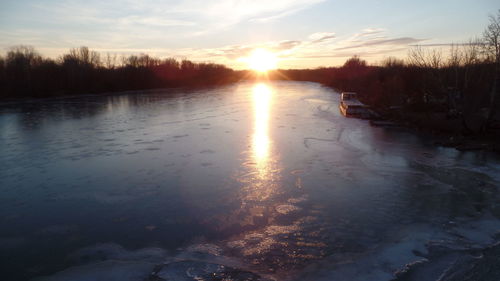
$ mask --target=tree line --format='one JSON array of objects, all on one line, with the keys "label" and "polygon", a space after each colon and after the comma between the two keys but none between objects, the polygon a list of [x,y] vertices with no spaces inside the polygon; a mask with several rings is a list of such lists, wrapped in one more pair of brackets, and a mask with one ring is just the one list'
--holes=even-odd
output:
[{"label": "tree line", "polygon": [[191,87],[219,85],[233,82],[237,80],[237,72],[220,64],[208,63],[197,63],[187,60],[177,60],[173,58],[161,59],[150,56],[146,54],[128,56],[119,58],[115,55],[103,55],[86,47],[75,48],[56,59],[44,58],[31,46],[17,46],[11,48],[4,57],[0,56],[0,98],[48,97],[71,94],[94,93],[118,91],[187,86]]}]

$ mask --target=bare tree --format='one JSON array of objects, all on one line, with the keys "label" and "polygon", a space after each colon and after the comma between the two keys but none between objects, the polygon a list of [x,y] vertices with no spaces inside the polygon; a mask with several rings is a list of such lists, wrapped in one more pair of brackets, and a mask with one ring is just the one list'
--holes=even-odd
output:
[{"label": "bare tree", "polygon": [[381,64],[383,67],[392,68],[400,68],[405,66],[405,61],[396,57],[388,57],[384,59]]},{"label": "bare tree", "polygon": [[484,44],[482,40],[478,38],[473,38],[475,39],[470,39],[468,43],[462,45],[462,57],[463,55],[462,61],[464,69],[463,85],[463,89],[466,90],[468,89],[470,81],[471,73],[474,67],[483,62],[483,56],[481,50]]},{"label": "bare tree", "polygon": [[[3,89],[2,89],[5,85],[5,61],[4,57],[0,55],[0,92],[2,92],[3,92]],[[0,93],[0,97],[2,94]]]},{"label": "bare tree", "polygon": [[107,53],[104,62],[104,66],[108,69],[115,69],[117,66],[117,58],[116,54],[111,55],[110,53]]},{"label": "bare tree", "polygon": [[165,58],[161,63],[162,65],[167,66],[173,69],[177,69],[180,68],[180,63],[174,58]]},{"label": "bare tree", "polygon": [[464,60],[464,56],[463,49],[457,44],[451,44],[449,54],[449,58],[447,62],[448,67],[458,68],[459,67],[463,64]]},{"label": "bare tree", "polygon": [[11,48],[8,52],[6,58],[6,65],[9,66],[9,65],[21,67],[30,67],[40,63],[42,59],[40,55],[33,47],[20,45],[21,46],[16,46]]},{"label": "bare tree", "polygon": [[63,56],[63,61],[72,61],[77,63],[78,64],[90,66],[95,67],[99,67],[101,64],[100,55],[98,52],[89,50],[88,47],[81,47],[79,48],[75,48],[71,49],[69,54]]},{"label": "bare tree", "polygon": [[443,65],[443,57],[442,50],[440,49],[432,49],[428,54],[428,59],[431,67],[435,69],[441,68]]},{"label": "bare tree", "polygon": [[495,103],[500,88],[498,84],[500,79],[499,77],[500,71],[500,9],[496,16],[490,15],[489,20],[489,24],[483,33],[484,47],[489,58],[495,63],[495,67],[494,78],[490,96],[490,105],[488,115],[488,120],[491,120],[494,116],[496,107]]},{"label": "bare tree", "polygon": [[424,101],[428,100],[428,97],[439,95],[447,88],[444,85],[444,74],[441,70],[445,65],[443,58],[443,54],[441,49],[430,49],[420,46],[415,46],[409,49],[407,58],[409,66],[420,68],[423,77],[421,86],[419,91]]},{"label": "bare tree", "polygon": [[463,57],[463,62],[465,66],[469,66],[477,64],[481,62],[482,58],[482,56],[481,49],[484,44],[480,38],[472,38],[474,39],[470,39],[468,43],[462,45],[462,51],[464,58]]},{"label": "bare tree", "polygon": [[485,44],[484,46],[488,54],[497,64],[500,63],[500,9],[496,16],[490,15],[489,19],[490,23],[489,24],[483,33],[483,37]]},{"label": "bare tree", "polygon": [[408,64],[414,66],[423,68],[427,67],[426,62],[424,51],[422,47],[423,46],[414,46],[408,50],[408,57],[407,55]]},{"label": "bare tree", "polygon": [[186,59],[185,59],[181,61],[181,69],[184,70],[192,70],[196,67],[194,63],[193,62]]},{"label": "bare tree", "polygon": [[42,58],[40,54],[36,52],[34,48],[30,46],[15,46],[10,49],[7,54],[5,61],[5,65],[6,71],[11,74],[7,77],[18,84],[14,87],[24,87],[28,92],[32,85],[32,69],[42,63]]},{"label": "bare tree", "polygon": [[421,46],[415,46],[409,49],[408,54],[408,64],[411,65],[423,68],[432,68],[437,69],[443,67],[443,57],[441,49],[426,49]]},{"label": "bare tree", "polygon": [[454,83],[453,87],[456,89],[460,88],[459,87],[459,75],[462,64],[463,66],[464,57],[463,50],[456,44],[452,44],[450,47],[449,56],[448,61],[447,59],[446,65],[449,69],[453,70],[454,76]]},{"label": "bare tree", "polygon": [[358,55],[354,55],[354,56],[350,58],[347,60],[346,61],[343,66],[345,68],[362,68],[367,66],[367,62],[359,57]]}]

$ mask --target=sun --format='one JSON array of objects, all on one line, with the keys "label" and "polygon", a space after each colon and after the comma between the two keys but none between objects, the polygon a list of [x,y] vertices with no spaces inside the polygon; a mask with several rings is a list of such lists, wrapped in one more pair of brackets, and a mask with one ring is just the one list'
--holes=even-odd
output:
[{"label": "sun", "polygon": [[256,71],[263,73],[276,68],[277,66],[277,56],[271,52],[267,50],[262,48],[257,48],[259,49],[255,49],[247,59],[248,67]]}]

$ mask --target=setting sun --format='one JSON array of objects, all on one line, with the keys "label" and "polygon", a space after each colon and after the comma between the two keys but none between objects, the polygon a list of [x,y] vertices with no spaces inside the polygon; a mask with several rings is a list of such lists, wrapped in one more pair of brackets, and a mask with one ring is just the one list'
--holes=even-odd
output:
[{"label": "setting sun", "polygon": [[247,59],[248,65],[250,68],[258,72],[265,72],[276,68],[277,66],[277,59],[276,55],[269,51],[265,49],[259,48],[260,49],[255,49]]}]

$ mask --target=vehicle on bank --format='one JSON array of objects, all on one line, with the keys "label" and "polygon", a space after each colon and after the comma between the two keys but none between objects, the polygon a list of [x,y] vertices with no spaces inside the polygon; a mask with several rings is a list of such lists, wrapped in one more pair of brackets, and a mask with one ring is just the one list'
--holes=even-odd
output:
[{"label": "vehicle on bank", "polygon": [[353,92],[343,92],[341,95],[341,99],[339,107],[342,114],[346,117],[353,117],[367,119],[372,116],[371,111],[368,106],[364,104],[357,99],[357,94]]}]

